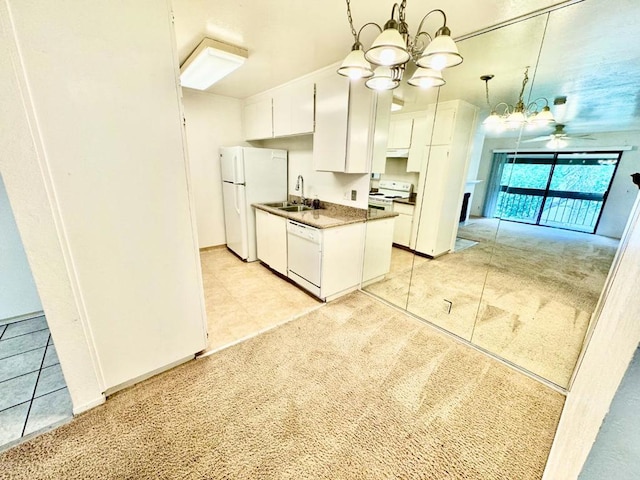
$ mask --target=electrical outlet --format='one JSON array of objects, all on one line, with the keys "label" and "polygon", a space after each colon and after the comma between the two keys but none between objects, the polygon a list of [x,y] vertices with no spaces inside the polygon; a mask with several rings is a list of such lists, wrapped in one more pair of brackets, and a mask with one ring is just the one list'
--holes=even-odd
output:
[{"label": "electrical outlet", "polygon": [[452,302],[445,299],[443,301],[443,311],[447,314],[451,314]]},{"label": "electrical outlet", "polygon": [[354,201],[357,199],[357,190],[351,190],[351,200]]}]

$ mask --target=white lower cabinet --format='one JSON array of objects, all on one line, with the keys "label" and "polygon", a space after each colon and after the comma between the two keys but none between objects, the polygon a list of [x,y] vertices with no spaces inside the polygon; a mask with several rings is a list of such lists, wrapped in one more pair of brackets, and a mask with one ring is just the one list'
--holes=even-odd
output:
[{"label": "white lower cabinet", "polygon": [[257,248],[257,255],[259,260],[266,264],[272,269],[286,276],[287,274],[287,219],[283,217],[266,212],[262,210],[256,209],[256,226]]},{"label": "white lower cabinet", "polygon": [[357,288],[360,284],[362,273],[362,247],[364,240],[365,222],[336,227],[322,229],[323,238],[322,243],[321,292],[320,297],[324,300],[330,300]]},{"label": "white lower cabinet", "polygon": [[393,212],[400,214],[395,219],[395,226],[393,230],[393,243],[399,245],[410,248],[412,248],[412,244],[411,240],[413,223],[415,206],[411,205],[394,202],[393,207]]},{"label": "white lower cabinet", "polygon": [[363,286],[380,280],[389,272],[391,263],[392,243],[394,236],[394,225],[398,217],[390,217],[382,219],[369,221],[366,224],[366,231],[362,280]]}]

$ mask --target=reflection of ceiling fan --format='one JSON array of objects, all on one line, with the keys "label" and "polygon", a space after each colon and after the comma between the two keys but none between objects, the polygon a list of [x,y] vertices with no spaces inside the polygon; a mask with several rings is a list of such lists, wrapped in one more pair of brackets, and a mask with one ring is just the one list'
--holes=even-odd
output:
[{"label": "reflection of ceiling fan", "polygon": [[522,143],[527,143],[544,141],[548,141],[547,146],[549,148],[561,148],[567,145],[567,142],[575,139],[596,140],[588,134],[577,135],[573,134],[569,134],[564,131],[565,125],[563,124],[556,124],[554,130],[551,134],[545,135],[522,141]]}]

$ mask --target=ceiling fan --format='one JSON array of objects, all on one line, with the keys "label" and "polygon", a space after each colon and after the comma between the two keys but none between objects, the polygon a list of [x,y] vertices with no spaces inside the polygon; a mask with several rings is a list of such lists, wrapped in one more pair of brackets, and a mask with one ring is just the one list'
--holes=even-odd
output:
[{"label": "ceiling fan", "polygon": [[595,140],[590,134],[583,134],[579,135],[566,133],[564,129],[566,125],[562,124],[556,124],[553,132],[549,134],[522,141],[522,143],[530,143],[534,142],[547,141],[547,148],[560,148],[566,146],[568,141],[576,139]]}]

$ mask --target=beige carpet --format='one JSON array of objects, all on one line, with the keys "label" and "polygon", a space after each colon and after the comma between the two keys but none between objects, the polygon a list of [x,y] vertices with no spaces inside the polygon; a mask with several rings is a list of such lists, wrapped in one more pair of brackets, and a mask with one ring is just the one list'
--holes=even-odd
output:
[{"label": "beige carpet", "polygon": [[350,479],[540,479],[564,400],[563,396],[473,350],[435,332],[431,328],[364,295],[356,292],[269,332],[205,358],[184,365],[113,396],[106,404],[82,415],[66,425],[0,455],[1,478],[22,479]]},{"label": "beige carpet", "polygon": [[273,327],[320,306],[321,302],[275,274],[259,262],[245,263],[224,247],[203,250],[200,254],[201,260],[206,308],[208,320],[208,350],[214,350],[255,334],[263,330]]},{"label": "beige carpet", "polygon": [[[412,263],[410,254],[401,250],[392,257],[392,270],[385,280],[368,286],[366,290],[439,326],[563,387],[567,386],[581,348],[584,337],[618,245],[617,240],[581,233],[501,221],[496,241],[497,219],[476,219],[468,225],[460,228],[459,236],[480,243],[430,261],[418,256]],[[452,302],[450,311],[445,309],[445,299]]]}]

